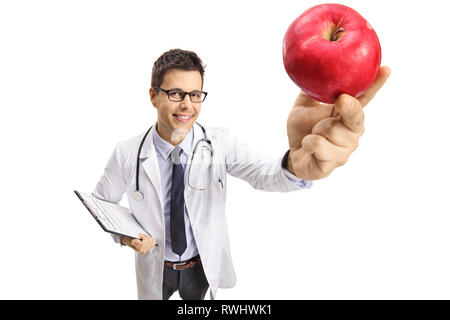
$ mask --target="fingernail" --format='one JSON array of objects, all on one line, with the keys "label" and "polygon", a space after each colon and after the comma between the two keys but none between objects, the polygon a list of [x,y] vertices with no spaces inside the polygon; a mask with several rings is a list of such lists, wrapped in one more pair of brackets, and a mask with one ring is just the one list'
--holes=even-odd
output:
[{"label": "fingernail", "polygon": [[388,77],[391,73],[391,68],[389,67],[384,68],[386,69],[386,73]]}]

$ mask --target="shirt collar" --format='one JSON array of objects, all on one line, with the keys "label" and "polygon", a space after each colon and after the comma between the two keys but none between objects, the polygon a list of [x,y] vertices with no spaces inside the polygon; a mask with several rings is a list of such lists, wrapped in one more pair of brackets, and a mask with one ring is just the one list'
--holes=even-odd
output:
[{"label": "shirt collar", "polygon": [[[175,146],[166,141],[162,138],[155,129],[153,137],[153,142],[155,146],[156,150],[163,158],[165,161],[169,157]],[[192,149],[192,145],[194,140],[194,131],[192,126],[190,130],[182,141],[177,145],[184,151],[185,155],[189,155]],[[157,124],[155,128],[157,129]]]}]

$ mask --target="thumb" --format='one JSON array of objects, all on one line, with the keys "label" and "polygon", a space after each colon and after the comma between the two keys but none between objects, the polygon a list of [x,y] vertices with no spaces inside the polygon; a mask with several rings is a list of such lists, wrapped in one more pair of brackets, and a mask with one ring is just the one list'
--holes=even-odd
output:
[{"label": "thumb", "polygon": [[363,129],[364,118],[364,114],[362,109],[362,105],[360,104],[359,100],[347,94],[341,94],[336,101],[336,110],[340,113],[342,117],[342,121],[348,128],[354,132],[360,133]]},{"label": "thumb", "polygon": [[144,234],[140,233],[139,236],[141,241],[147,241],[151,238],[146,234]]},{"label": "thumb", "polygon": [[354,114],[352,113],[356,113],[357,109],[356,110],[357,104],[356,106],[357,99],[347,94],[341,94],[337,99],[335,103],[335,106],[338,112],[343,116],[348,116]]}]

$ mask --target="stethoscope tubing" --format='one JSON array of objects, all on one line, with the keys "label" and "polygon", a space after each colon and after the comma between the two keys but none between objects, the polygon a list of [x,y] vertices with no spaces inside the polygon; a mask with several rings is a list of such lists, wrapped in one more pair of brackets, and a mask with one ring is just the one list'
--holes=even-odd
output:
[{"label": "stethoscope tubing", "polygon": [[[137,156],[136,165],[136,189],[133,193],[133,198],[138,201],[145,199],[143,194],[139,189],[139,180],[140,160],[140,156],[143,145],[149,133],[153,127],[153,125],[152,125],[145,134],[140,143]],[[204,137],[196,143],[196,144],[193,150],[191,162],[193,158],[197,148],[198,144],[203,141],[208,143],[211,147],[211,160],[213,156],[213,151],[211,142],[208,138],[205,129],[200,123],[196,122],[201,128],[203,132]],[[188,175],[189,173],[190,175],[190,169],[189,171]]]}]

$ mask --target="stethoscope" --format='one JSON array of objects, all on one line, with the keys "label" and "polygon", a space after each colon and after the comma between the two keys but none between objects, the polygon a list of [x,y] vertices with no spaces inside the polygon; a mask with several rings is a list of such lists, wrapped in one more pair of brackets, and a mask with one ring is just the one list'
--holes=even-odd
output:
[{"label": "stethoscope", "polygon": [[[140,157],[141,151],[144,143],[147,137],[153,126],[153,124],[145,134],[140,143],[137,156],[136,173],[136,190],[132,193],[132,197],[137,201],[140,201],[144,199],[144,195],[139,189],[139,179]],[[200,124],[196,122],[201,128],[203,132],[203,138],[197,141],[193,150],[191,158],[191,165],[193,162],[193,160],[198,147],[201,142],[205,142],[209,145],[210,155],[210,166],[212,162],[213,152],[211,141],[208,139],[205,128]],[[190,180],[189,178],[191,173],[192,164],[189,169],[188,176],[188,186],[196,190],[204,190],[208,188],[210,180],[210,178],[207,180],[208,184],[204,187],[195,187],[190,184]],[[210,172],[211,174],[211,169]]]}]

